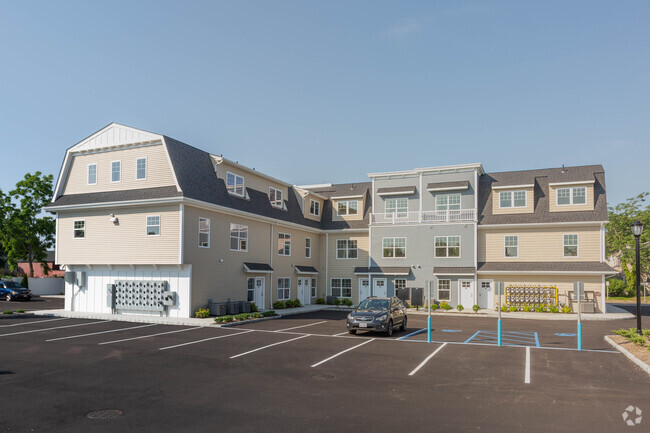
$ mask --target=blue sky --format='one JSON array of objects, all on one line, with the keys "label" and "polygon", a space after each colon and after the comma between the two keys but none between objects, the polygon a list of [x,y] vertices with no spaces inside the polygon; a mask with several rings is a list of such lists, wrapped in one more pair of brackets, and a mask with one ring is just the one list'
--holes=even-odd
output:
[{"label": "blue sky", "polygon": [[650,189],[650,2],[641,1],[544,1],[398,1],[259,2],[63,1],[53,2],[0,1],[0,148],[4,157],[0,188],[7,191],[27,172],[40,171],[57,175],[66,148],[113,121],[163,134],[229,158],[295,184],[364,181],[366,173],[481,161],[489,172],[601,163],[605,166],[610,205]]}]

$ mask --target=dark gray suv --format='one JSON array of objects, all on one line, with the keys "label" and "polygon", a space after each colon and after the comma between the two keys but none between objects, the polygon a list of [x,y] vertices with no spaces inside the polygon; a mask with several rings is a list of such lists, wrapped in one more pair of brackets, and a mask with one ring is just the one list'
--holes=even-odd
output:
[{"label": "dark gray suv", "polygon": [[372,296],[362,301],[347,317],[347,328],[350,334],[356,334],[357,330],[386,332],[390,337],[393,333],[394,327],[399,326],[400,331],[406,330],[407,322],[406,308],[397,297],[376,297]]}]

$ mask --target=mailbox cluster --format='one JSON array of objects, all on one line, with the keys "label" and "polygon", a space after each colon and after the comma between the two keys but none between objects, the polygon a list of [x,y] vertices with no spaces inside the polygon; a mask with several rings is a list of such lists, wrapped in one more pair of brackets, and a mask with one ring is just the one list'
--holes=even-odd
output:
[{"label": "mailbox cluster", "polygon": [[169,306],[175,305],[176,301],[176,292],[172,292],[168,291],[168,281],[142,281],[118,280],[113,283],[108,285],[108,301],[113,310],[157,311],[163,311]]},{"label": "mailbox cluster", "polygon": [[534,307],[538,305],[558,305],[558,289],[554,286],[528,285],[512,285],[506,287],[505,298],[506,305],[515,306],[522,310],[526,305],[530,305]]}]

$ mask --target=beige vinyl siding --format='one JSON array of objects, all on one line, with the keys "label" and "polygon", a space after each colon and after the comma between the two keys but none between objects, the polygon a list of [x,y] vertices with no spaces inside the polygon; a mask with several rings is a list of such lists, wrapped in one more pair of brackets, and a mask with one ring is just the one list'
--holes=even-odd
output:
[{"label": "beige vinyl siding", "polygon": [[[579,211],[594,211],[594,184],[579,184],[577,185],[549,186],[549,211],[552,212]],[[586,187],[586,203],[577,205],[557,205],[557,189],[570,188],[572,187]]]},{"label": "beige vinyl siding", "polygon": [[[367,233],[360,233],[340,234],[329,234],[328,263],[329,269],[327,279],[327,294],[331,295],[331,278],[352,278],[352,302],[356,304],[359,302],[358,296],[359,294],[359,279],[364,275],[355,275],[354,272],[355,267],[368,267],[368,261],[369,239]],[[337,259],[337,255],[336,244],[339,239],[357,240],[358,255],[358,259]]]},{"label": "beige vinyl siding", "polygon": [[[332,200],[332,221],[353,221],[362,220],[364,215],[364,199],[341,199],[339,200]],[[342,215],[342,216],[338,214],[338,201],[357,201],[357,209],[358,211],[356,215]]]},{"label": "beige vinyl siding", "polygon": [[[492,190],[492,194],[493,212],[494,215],[505,214],[513,214],[534,213],[534,187],[528,188],[505,189],[501,190]],[[515,191],[522,191],[526,191],[526,207],[516,207],[500,208],[500,192]]]},{"label": "beige vinyl siding", "polygon": [[[179,205],[161,205],[156,206],[104,209],[98,210],[64,211],[58,213],[59,230],[57,240],[58,258],[59,264],[109,264],[114,265],[127,264],[179,264]],[[146,236],[146,216],[160,216],[160,236]],[[73,239],[73,225],[75,220],[85,220],[85,239]],[[115,224],[110,221],[111,212],[118,218],[119,224]]]},{"label": "beige vinyl siding", "polygon": [[[561,304],[569,305],[569,292],[573,292],[573,282],[580,281],[584,282],[584,288],[585,292],[594,292],[589,294],[588,299],[596,298],[596,311],[601,312],[603,288],[602,287],[602,276],[598,275],[519,275],[478,274],[478,280],[492,280],[498,282],[504,282],[505,286],[514,285],[552,285],[558,287],[558,303]],[[494,297],[495,307],[498,303],[498,296]],[[502,305],[505,305],[505,298],[502,298]]]},{"label": "beige vinyl siding", "polygon": [[[244,188],[250,188],[262,192],[268,196],[270,186],[281,191],[282,191],[282,198],[285,203],[288,199],[288,188],[286,185],[276,182],[274,182],[264,177],[253,174],[227,162],[223,162],[218,165],[217,172],[217,177],[223,180],[225,185],[228,172],[240,176],[244,178]],[[217,162],[213,157],[213,163]]]},{"label": "beige vinyl siding", "polygon": [[[499,262],[508,261],[531,262],[584,261],[600,261],[600,226],[586,227],[574,227],[567,226],[563,227],[534,228],[526,229],[482,229],[478,231],[478,262]],[[517,258],[504,258],[504,236],[518,235],[519,254]],[[578,234],[578,257],[564,257],[564,234]]]},{"label": "beige vinyl siding", "polygon": [[[163,145],[153,145],[141,147],[82,155],[78,155],[73,157],[70,169],[64,190],[64,194],[74,194],[113,191],[171,186],[175,185],[174,177]],[[146,173],[146,180],[136,180],[136,160],[140,158],[146,158],[147,162]],[[113,161],[121,161],[121,182],[111,182],[111,166]],[[97,184],[88,186],[88,164],[97,164]]]}]

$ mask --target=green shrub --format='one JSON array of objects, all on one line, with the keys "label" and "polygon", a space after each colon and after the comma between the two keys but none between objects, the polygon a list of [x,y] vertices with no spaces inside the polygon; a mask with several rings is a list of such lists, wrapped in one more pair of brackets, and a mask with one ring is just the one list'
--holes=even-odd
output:
[{"label": "green shrub", "polygon": [[450,310],[453,308],[448,303],[443,301],[443,302],[440,303],[440,308],[444,310]]},{"label": "green shrub", "polygon": [[635,344],[643,346],[648,342],[648,337],[650,337],[650,330],[642,330],[642,335],[638,335],[636,332],[636,328],[631,328],[627,329],[623,329],[611,331],[615,334],[620,335],[626,338]]},{"label": "green shrub", "polygon": [[20,283],[22,287],[27,288],[28,288],[29,284],[28,278],[26,274],[22,276],[21,283]]},{"label": "green shrub", "polygon": [[474,304],[472,308],[475,313],[476,313],[481,309],[479,305],[478,304]]},{"label": "green shrub", "polygon": [[234,318],[238,321],[242,321],[251,318],[251,314],[249,313],[240,313],[242,314],[235,315]]},{"label": "green shrub", "polygon": [[508,311],[513,312],[514,312],[518,311],[518,307],[515,305],[511,305],[508,310]]},{"label": "green shrub", "polygon": [[509,307],[505,305],[502,305],[501,307],[501,311],[504,312],[505,312],[509,311]]},{"label": "green shrub", "polygon": [[529,312],[533,311],[533,307],[529,304],[526,304],[523,309],[523,311],[528,312]]},{"label": "green shrub", "polygon": [[347,306],[349,307],[353,305],[353,303],[351,299],[346,298],[342,300],[343,305]]},{"label": "green shrub", "polygon": [[546,312],[547,310],[547,308],[545,304],[540,304],[535,307],[535,312],[540,312],[538,313]]},{"label": "green shrub", "polygon": [[258,308],[254,302],[251,302],[250,307],[250,309],[251,313],[255,313],[258,312]]},{"label": "green shrub", "polygon": [[317,298],[316,300],[316,304],[323,305],[325,304],[325,299],[323,298]]},{"label": "green shrub", "polygon": [[274,310],[269,310],[262,312],[262,316],[264,317],[268,317],[275,316],[276,314]]},{"label": "green shrub", "polygon": [[25,310],[23,309],[18,309],[17,312],[20,313],[25,313]]},{"label": "green shrub", "polygon": [[439,305],[434,303],[435,304],[431,304],[431,310],[435,311],[436,310],[440,308],[440,306]]},{"label": "green shrub", "polygon": [[273,309],[282,309],[286,308],[286,305],[284,301],[275,301],[272,306],[273,306]]},{"label": "green shrub", "polygon": [[570,306],[568,305],[561,305],[561,309],[560,307],[561,312],[567,314],[572,312],[572,310]]},{"label": "green shrub", "polygon": [[333,305],[338,306],[341,304],[341,300],[338,298],[334,298],[333,301]]},{"label": "green shrub", "polygon": [[209,316],[209,309],[198,309],[195,313],[195,318],[208,318]]},{"label": "green shrub", "polygon": [[4,314],[13,314],[13,311],[11,310],[7,310],[2,313]]},{"label": "green shrub", "polygon": [[259,318],[263,316],[258,312],[257,311],[252,313],[249,315],[253,318]]},{"label": "green shrub", "polygon": [[297,299],[294,299],[293,303],[293,307],[296,308],[302,307],[302,305],[299,299],[295,298]]},{"label": "green shrub", "polygon": [[617,279],[608,279],[607,281],[609,282],[608,293],[609,296],[620,297],[626,296],[626,284],[624,281]]},{"label": "green shrub", "polygon": [[456,307],[459,312],[464,310],[464,308],[462,304],[458,304],[457,307]]},{"label": "green shrub", "polygon": [[227,323],[232,322],[234,321],[234,317],[231,315],[227,315],[223,316],[217,317],[214,319],[215,323]]},{"label": "green shrub", "polygon": [[552,304],[548,306],[550,313],[559,313],[560,310],[559,309],[557,305],[553,304]]}]

